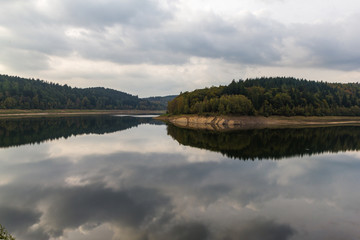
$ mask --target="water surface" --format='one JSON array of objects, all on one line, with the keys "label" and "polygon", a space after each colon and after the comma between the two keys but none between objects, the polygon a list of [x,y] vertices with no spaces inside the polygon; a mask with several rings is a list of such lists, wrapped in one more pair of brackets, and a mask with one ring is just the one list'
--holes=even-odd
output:
[{"label": "water surface", "polygon": [[231,133],[218,133],[180,129],[148,118],[134,118],[130,116],[92,116],[85,117],[0,120],[0,223],[19,240],[34,239],[67,239],[71,240],[94,239],[182,239],[192,240],[211,239],[360,239],[360,194],[358,190],[360,179],[360,127],[340,127],[301,129],[272,129],[239,131]]}]

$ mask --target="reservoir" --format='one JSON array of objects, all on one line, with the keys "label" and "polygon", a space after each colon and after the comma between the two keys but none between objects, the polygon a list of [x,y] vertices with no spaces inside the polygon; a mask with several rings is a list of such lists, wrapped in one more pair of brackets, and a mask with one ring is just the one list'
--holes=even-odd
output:
[{"label": "reservoir", "polygon": [[360,239],[360,207],[360,126],[346,126],[307,128],[258,129],[229,132],[217,132],[183,129],[155,120],[150,116],[102,116],[10,119],[0,119],[0,223],[18,240],[60,239],[65,240],[125,239],[134,240],[152,239],[199,240],[217,240],[260,239],[265,240],[300,239]]}]

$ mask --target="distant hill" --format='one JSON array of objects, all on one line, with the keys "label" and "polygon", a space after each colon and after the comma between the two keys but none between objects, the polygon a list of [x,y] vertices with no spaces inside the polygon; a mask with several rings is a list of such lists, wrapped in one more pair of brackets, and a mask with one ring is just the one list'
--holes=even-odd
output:
[{"label": "distant hill", "polygon": [[28,79],[5,75],[0,75],[0,108],[5,109],[91,109],[124,109],[129,110],[133,109],[146,110],[165,110],[168,99],[175,97],[159,97],[143,99],[127,93],[111,89],[99,87],[91,88],[75,88],[65,85],[61,85],[40,80]]},{"label": "distant hill", "polygon": [[178,95],[171,95],[167,96],[162,96],[164,97],[159,96],[153,97],[143,98],[143,100],[146,100],[154,104],[155,104],[161,108],[159,109],[167,109],[168,102],[174,99]]},{"label": "distant hill", "polygon": [[233,81],[226,86],[213,87],[195,90],[196,91],[182,93],[168,104],[168,114],[211,114],[234,115],[259,115],[268,116],[273,115],[294,116],[298,115],[305,116],[318,116],[333,115],[360,116],[360,83],[351,83],[343,84],[311,81],[300,79],[281,77],[273,78],[261,78]]}]

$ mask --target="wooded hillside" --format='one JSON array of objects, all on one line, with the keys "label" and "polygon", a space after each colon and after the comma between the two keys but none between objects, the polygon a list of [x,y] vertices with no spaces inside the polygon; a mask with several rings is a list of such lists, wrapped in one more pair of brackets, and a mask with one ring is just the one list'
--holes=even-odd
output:
[{"label": "wooded hillside", "polygon": [[162,99],[161,97],[155,98],[151,102],[151,98],[147,99],[142,99],[132,95],[119,91],[100,87],[92,88],[73,88],[69,86],[46,82],[42,80],[27,79],[23,78],[4,75],[0,75],[0,108],[5,109],[129,109],[152,110],[157,110],[166,109],[166,104],[164,101],[169,100],[166,98]]},{"label": "wooded hillside", "polygon": [[168,104],[168,113],[173,114],[208,114],[261,115],[266,116],[275,115],[294,116],[298,115],[305,116],[318,116],[335,115],[360,116],[360,83],[351,83],[343,84],[311,81],[300,79],[281,77],[273,78],[262,78],[233,81],[228,86],[223,86],[200,89],[190,92],[182,93]]}]

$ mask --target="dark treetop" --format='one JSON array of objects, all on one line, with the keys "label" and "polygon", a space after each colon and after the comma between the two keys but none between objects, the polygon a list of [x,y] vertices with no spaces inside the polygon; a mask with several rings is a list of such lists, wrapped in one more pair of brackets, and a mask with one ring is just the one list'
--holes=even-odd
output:
[{"label": "dark treetop", "polygon": [[298,115],[305,116],[324,116],[335,115],[360,116],[360,83],[349,83],[345,84],[310,81],[283,77],[276,77],[274,78],[262,78],[233,81],[228,86],[223,86],[200,89],[190,92],[182,93],[168,104],[168,112],[171,114],[214,114],[257,115],[268,116],[273,115],[294,116]]},{"label": "dark treetop", "polygon": [[0,109],[86,109],[120,109],[159,110],[165,110],[168,101],[176,96],[160,97],[155,97],[142,99],[124,92],[100,87],[92,88],[73,88],[69,86],[50,83],[40,80],[28,79],[4,75],[0,75]]}]

